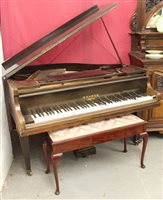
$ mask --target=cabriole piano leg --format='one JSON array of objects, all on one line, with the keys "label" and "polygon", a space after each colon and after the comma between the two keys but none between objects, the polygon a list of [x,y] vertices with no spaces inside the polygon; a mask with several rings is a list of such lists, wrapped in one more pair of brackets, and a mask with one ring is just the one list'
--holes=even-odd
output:
[{"label": "cabriole piano leg", "polygon": [[144,158],[147,144],[148,140],[148,134],[149,133],[145,132],[140,134],[140,138],[142,138],[143,142],[143,144],[141,156],[141,168],[145,168],[144,162]]},{"label": "cabriole piano leg", "polygon": [[57,163],[58,159],[62,156],[62,153],[58,154],[54,154],[52,153],[51,157],[53,166],[53,170],[55,178],[56,185],[56,189],[55,194],[58,195],[60,194],[59,183],[58,175],[57,170]]},{"label": "cabriole piano leg", "polygon": [[29,138],[28,136],[24,137],[20,137],[19,135],[20,144],[21,144],[22,153],[24,158],[25,164],[25,166],[27,174],[31,176],[32,174],[30,161],[30,157],[29,142]]}]

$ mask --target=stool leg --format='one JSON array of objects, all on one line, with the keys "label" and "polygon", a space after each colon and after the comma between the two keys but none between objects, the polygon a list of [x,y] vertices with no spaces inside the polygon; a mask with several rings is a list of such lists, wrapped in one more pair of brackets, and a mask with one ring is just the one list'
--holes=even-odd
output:
[{"label": "stool leg", "polygon": [[141,156],[141,168],[145,168],[144,162],[144,158],[147,144],[148,140],[148,133],[146,132],[142,133],[140,135],[141,139],[142,137],[143,143],[143,144]]},{"label": "stool leg", "polygon": [[126,153],[127,151],[127,138],[124,138],[124,148],[123,152]]},{"label": "stool leg", "polygon": [[47,169],[46,169],[45,173],[49,173],[50,171],[50,166],[47,152],[47,141],[44,141],[42,145],[44,158]]},{"label": "stool leg", "polygon": [[57,163],[58,159],[62,156],[62,153],[58,154],[52,154],[51,156],[53,167],[54,177],[55,175],[56,189],[55,194],[58,195],[60,194],[59,183],[58,175],[57,170]]}]

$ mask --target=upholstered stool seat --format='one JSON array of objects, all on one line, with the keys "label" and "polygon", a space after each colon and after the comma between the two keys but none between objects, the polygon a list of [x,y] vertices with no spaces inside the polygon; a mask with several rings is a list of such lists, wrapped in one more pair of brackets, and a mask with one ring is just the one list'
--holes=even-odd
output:
[{"label": "upholstered stool seat", "polygon": [[47,142],[50,144],[52,155],[52,159],[53,167],[56,183],[56,190],[55,195],[60,193],[59,187],[59,183],[56,165],[59,157],[65,152],[71,151],[91,146],[105,142],[113,140],[124,139],[124,152],[127,152],[126,143],[126,138],[135,135],[139,135],[143,140],[143,147],[141,157],[141,167],[144,168],[145,166],[143,162],[148,136],[146,132],[146,122],[138,117],[134,115],[127,115],[122,117],[118,117],[111,119],[96,122],[69,128],[61,129],[63,130],[52,131],[47,134],[47,139],[43,144],[43,151],[47,166],[47,173],[50,171],[48,159],[46,150]]}]

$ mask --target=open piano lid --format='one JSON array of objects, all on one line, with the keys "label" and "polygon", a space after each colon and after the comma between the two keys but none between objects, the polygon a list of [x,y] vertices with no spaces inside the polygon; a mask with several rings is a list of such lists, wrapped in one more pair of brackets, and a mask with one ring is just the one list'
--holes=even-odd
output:
[{"label": "open piano lid", "polygon": [[96,20],[100,18],[116,7],[117,6],[116,2],[102,8],[99,8],[97,5],[90,8],[74,18],[64,24],[45,36],[37,41],[14,56],[2,63],[2,65],[6,71],[4,78],[8,78],[10,77],[23,68],[39,57],[58,45],[67,39],[87,26]]}]

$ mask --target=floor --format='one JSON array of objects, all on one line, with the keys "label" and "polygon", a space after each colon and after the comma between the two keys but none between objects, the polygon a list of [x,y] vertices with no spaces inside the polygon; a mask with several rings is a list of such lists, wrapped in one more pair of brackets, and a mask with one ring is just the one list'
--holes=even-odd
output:
[{"label": "floor", "polygon": [[54,179],[52,169],[49,175],[44,173],[45,167],[41,147],[41,142],[38,136],[31,137],[31,158],[33,175],[31,176],[26,175],[24,169],[24,165],[18,140],[15,141],[14,150],[15,158],[12,165],[4,186],[2,193],[2,198],[5,199],[163,199],[163,135],[155,134],[149,134],[149,140],[145,160],[146,168],[144,169],[140,168],[139,162],[142,144],[135,146],[130,139],[128,142],[128,153],[122,153],[123,145],[122,141],[115,141],[102,144],[96,146],[97,151],[96,155],[91,155],[85,158],[75,158],[72,152],[66,153],[64,155],[60,160],[58,164],[58,170],[60,181],[61,194],[57,196],[54,194],[55,188]]}]

